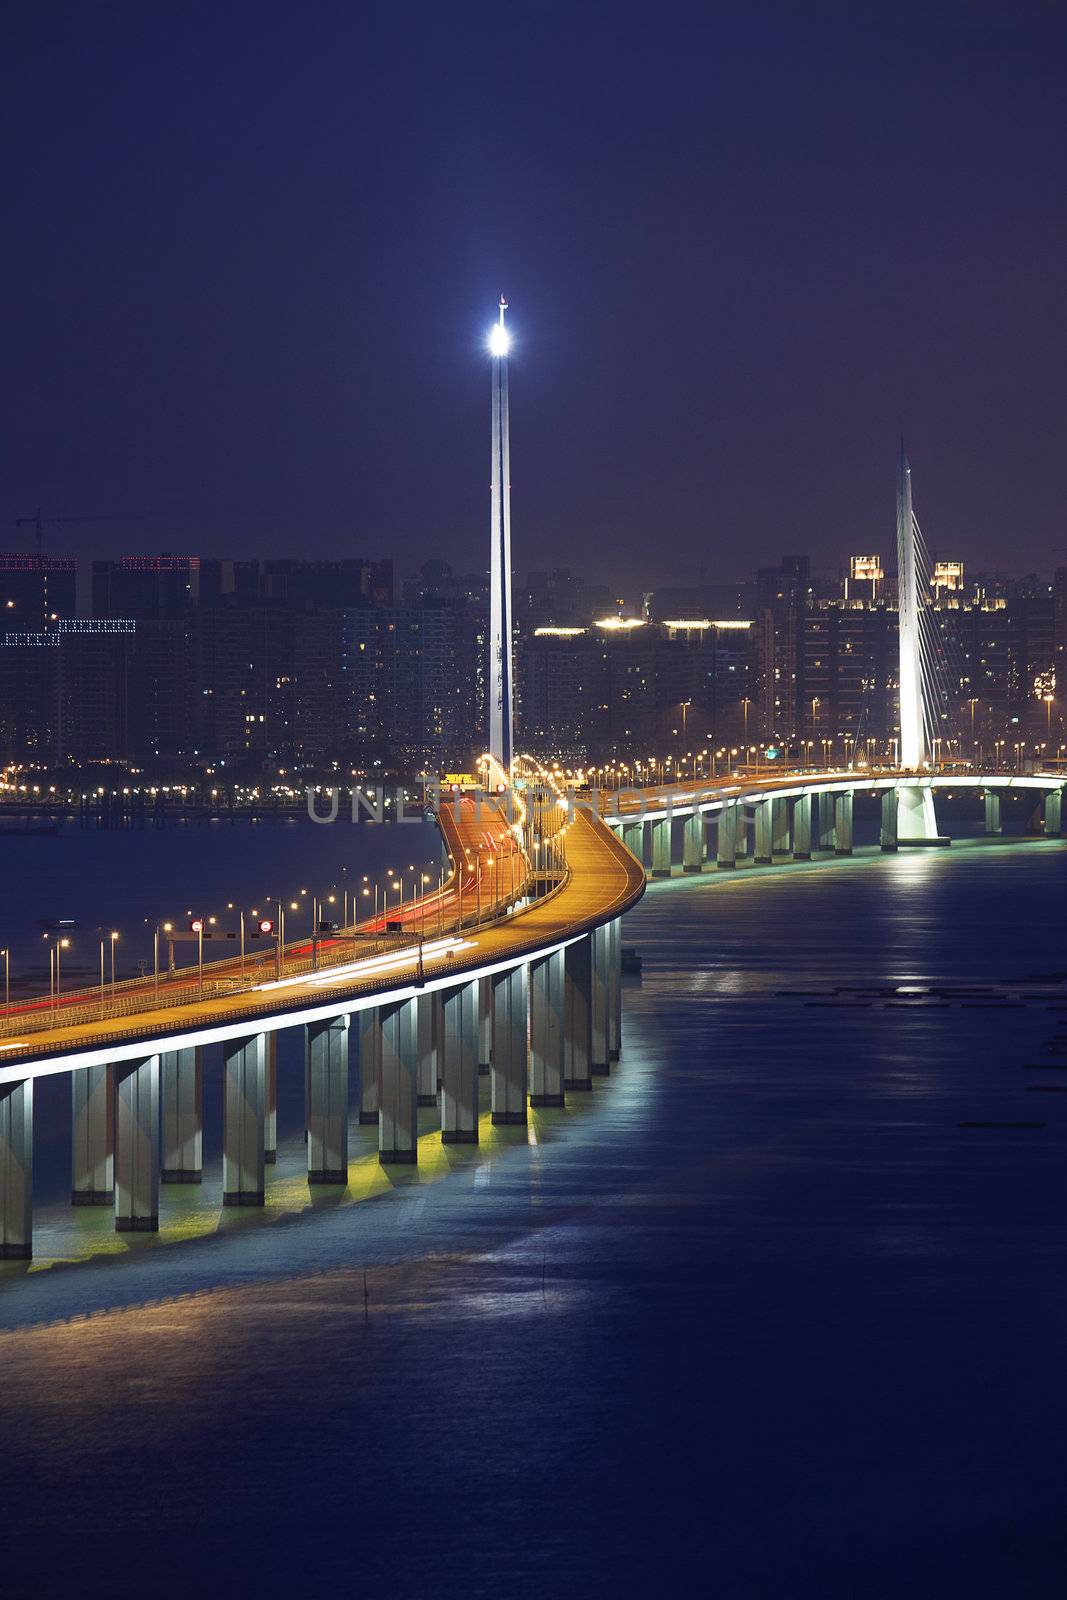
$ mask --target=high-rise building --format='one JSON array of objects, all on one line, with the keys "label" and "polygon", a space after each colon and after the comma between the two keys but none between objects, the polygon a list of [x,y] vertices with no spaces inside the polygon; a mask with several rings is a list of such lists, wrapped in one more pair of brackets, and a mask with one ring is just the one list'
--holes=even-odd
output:
[{"label": "high-rise building", "polygon": [[77,608],[76,581],[76,561],[74,557],[51,556],[25,551],[0,553],[0,628],[16,631],[48,630],[55,621],[76,616]]}]

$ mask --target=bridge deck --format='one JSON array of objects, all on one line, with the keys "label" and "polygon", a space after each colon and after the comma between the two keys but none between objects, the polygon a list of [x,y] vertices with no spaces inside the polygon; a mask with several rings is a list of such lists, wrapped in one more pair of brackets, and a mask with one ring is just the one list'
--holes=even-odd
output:
[{"label": "bridge deck", "polygon": [[0,1042],[0,1082],[107,1061],[133,1059],[142,1054],[237,1036],[254,1028],[269,1031],[458,982],[557,947],[622,914],[638,901],[645,888],[644,871],[604,824],[578,812],[566,834],[570,876],[562,888],[511,917],[456,934],[454,949],[436,949],[432,925],[426,929],[427,949],[419,967],[419,952],[414,946],[381,957],[382,969],[371,973],[361,960],[227,995],[182,999],[120,1019],[110,1017],[64,1024]]}]

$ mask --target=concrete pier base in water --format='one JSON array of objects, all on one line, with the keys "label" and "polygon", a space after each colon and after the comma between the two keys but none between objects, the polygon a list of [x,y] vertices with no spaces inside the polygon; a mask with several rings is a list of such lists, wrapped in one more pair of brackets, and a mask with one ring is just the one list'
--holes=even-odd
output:
[{"label": "concrete pier base in water", "polygon": [[264,1170],[267,1045],[263,1033],[224,1042],[223,1051],[223,1206],[262,1206],[264,1202]]},{"label": "concrete pier base in water", "polygon": [[307,1157],[309,1185],[346,1184],[348,1176],[348,1017],[342,1016],[306,1025],[307,1075]]},{"label": "concrete pier base in water", "polygon": [[439,992],[421,994],[417,1001],[417,1032],[419,1061],[417,1091],[417,1104],[422,1107],[432,1107],[438,1105],[439,1061],[439,1047],[441,1028],[441,1002]]},{"label": "concrete pier base in water", "polygon": [[591,1057],[592,1053],[592,961],[591,938],[587,935],[566,947],[564,954],[564,1088],[581,1092],[592,1089]]},{"label": "concrete pier base in water", "polygon": [[418,1084],[420,1064],[419,1037],[419,999],[413,998],[380,1007],[381,1021],[381,1063],[379,1122],[379,1160],[383,1165],[392,1163],[413,1164],[417,1163],[418,1123]]},{"label": "concrete pier base in water", "polygon": [[98,1064],[71,1071],[72,1147],[72,1174],[71,1203],[77,1206],[111,1206],[114,1198],[114,1072],[110,1064]]},{"label": "concrete pier base in water", "polygon": [[738,837],[738,818],[739,808],[736,802],[729,801],[724,803],[718,813],[717,820],[716,865],[718,869],[732,869],[736,867]]},{"label": "concrete pier base in water", "polygon": [[0,1259],[18,1260],[32,1258],[33,1085],[32,1078],[0,1084]]},{"label": "concrete pier base in water", "polygon": [[556,951],[530,961],[530,1104],[534,1107],[561,1107],[564,1103],[564,951]]},{"label": "concrete pier base in water", "polygon": [[770,865],[772,861],[773,842],[772,823],[772,811],[773,801],[769,798],[756,802],[754,815],[755,819],[754,865]]},{"label": "concrete pier base in water", "polygon": [[705,822],[701,812],[695,811],[685,819],[683,831],[683,872],[688,873],[698,873],[702,871],[705,851],[704,846]]},{"label": "concrete pier base in water", "polygon": [[368,1008],[356,1013],[353,1036],[358,1063],[360,1092],[358,1121],[363,1125],[377,1124],[379,1111],[379,1087],[381,1067],[381,1040],[380,1021],[376,1008]]},{"label": "concrete pier base in water", "polygon": [[165,1183],[201,1183],[202,1177],[203,1086],[202,1053],[198,1047],[163,1053],[160,1058],[162,1119],[162,1160],[161,1181]]},{"label": "concrete pier base in water", "polygon": [[851,856],[853,852],[853,791],[845,791],[834,795],[835,817],[835,844],[834,848],[836,856]]},{"label": "concrete pier base in water", "polygon": [[806,861],[811,859],[812,849],[812,795],[808,791],[795,798],[793,810],[793,858],[798,861]]},{"label": "concrete pier base in water", "polygon": [[669,816],[653,820],[651,824],[652,836],[652,862],[651,869],[652,877],[657,879],[670,878],[672,868],[672,820]]},{"label": "concrete pier base in water", "polygon": [[478,1121],[479,986],[476,978],[445,991],[443,999],[443,1016],[441,1110],[442,1143],[478,1143]]},{"label": "concrete pier base in water", "polygon": [[115,1068],[116,1095],[115,1108],[114,1208],[116,1231],[158,1232],[160,1161],[160,1056],[154,1055],[137,1061],[117,1064]]},{"label": "concrete pier base in water", "polygon": [[492,977],[492,1043],[491,1116],[494,1125],[525,1125],[527,1121],[528,1065],[529,1052],[528,1039],[528,970],[524,964]]}]

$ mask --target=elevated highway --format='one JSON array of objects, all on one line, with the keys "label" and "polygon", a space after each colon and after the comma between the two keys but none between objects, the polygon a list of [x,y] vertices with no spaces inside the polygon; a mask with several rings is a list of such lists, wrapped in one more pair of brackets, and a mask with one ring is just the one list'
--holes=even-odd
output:
[{"label": "elevated highway", "polygon": [[70,1073],[72,1097],[72,1203],[113,1206],[118,1231],[154,1231],[158,1226],[160,1182],[199,1182],[202,1175],[203,1048],[221,1043],[224,1060],[224,1204],[259,1206],[276,1146],[276,1038],[283,1028],[300,1028],[305,1035],[308,1178],[310,1184],[343,1184],[347,1179],[350,1065],[359,1079],[359,1120],[378,1123],[382,1163],[417,1161],[419,1106],[437,1105],[444,1142],[477,1142],[479,1072],[490,1073],[493,1122],[525,1124],[528,1105],[563,1105],[565,1093],[590,1089],[594,1074],[607,1072],[621,1047],[620,918],[644,893],[645,874],[630,852],[603,822],[580,811],[568,817],[554,796],[542,809],[535,860],[523,850],[518,831],[492,802],[478,805],[467,796],[440,808],[439,824],[452,861],[448,880],[439,890],[366,922],[247,961],[227,958],[176,974],[20,1002],[0,1024],[0,1256],[25,1259],[32,1253],[33,1083],[42,1074]]},{"label": "elevated highway", "polygon": [[710,782],[564,796],[543,787],[524,828],[489,797],[458,796],[439,809],[438,820],[452,865],[438,889],[359,923],[246,960],[224,959],[126,984],[20,1001],[0,1022],[0,1255],[25,1259],[32,1253],[33,1084],[40,1076],[67,1072],[72,1086],[72,1204],[111,1206],[118,1231],[152,1231],[158,1228],[160,1184],[202,1181],[203,1048],[221,1045],[224,1065],[223,1200],[226,1205],[261,1206],[276,1145],[276,1040],[283,1029],[301,1029],[304,1043],[308,1183],[342,1186],[347,1180],[350,1074],[356,1080],[359,1120],[376,1124],[382,1163],[418,1161],[419,1108],[435,1108],[445,1143],[478,1141],[479,1075],[488,1073],[493,1122],[522,1125],[531,1106],[563,1105],[567,1094],[588,1091],[621,1050],[620,917],[642,897],[648,858],[653,876],[762,863],[851,853],[856,792],[881,795],[881,847],[896,850],[899,788],[973,790],[988,833],[998,833],[1004,792],[1032,793],[1046,837],[1062,837],[1064,774],[865,771],[733,775]]}]

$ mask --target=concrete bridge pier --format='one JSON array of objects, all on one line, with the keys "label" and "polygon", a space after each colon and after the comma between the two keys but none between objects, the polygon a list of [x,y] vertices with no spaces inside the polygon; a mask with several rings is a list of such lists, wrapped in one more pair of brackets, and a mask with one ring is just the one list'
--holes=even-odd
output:
[{"label": "concrete bridge pier", "polygon": [[790,851],[790,817],[789,813],[790,801],[785,797],[777,796],[772,798],[771,811],[772,855],[788,855]]},{"label": "concrete bridge pier", "polygon": [[309,1185],[346,1184],[348,1177],[348,1156],[349,1028],[347,1015],[306,1024],[307,1079],[307,1156]]},{"label": "concrete bridge pier", "polygon": [[379,1114],[379,1088],[382,1055],[380,1022],[376,1008],[372,1007],[356,1012],[357,1025],[353,1032],[358,1056],[360,1089],[359,1112],[359,1121],[361,1125],[377,1124]]},{"label": "concrete bridge pier", "polygon": [[651,871],[653,879],[662,879],[671,877],[672,863],[672,819],[669,813],[666,817],[653,820],[651,824],[652,834],[652,864]]},{"label": "concrete bridge pier", "polygon": [[483,976],[477,980],[478,988],[478,1070],[480,1075],[486,1076],[490,1073],[492,1053],[492,989],[491,978]]},{"label": "concrete bridge pier", "polygon": [[534,1107],[562,1107],[564,1103],[564,1028],[565,1014],[564,997],[565,983],[563,950],[530,961],[530,1104]]},{"label": "concrete bridge pier", "polygon": [[420,1063],[419,1032],[419,997],[380,1007],[382,1060],[380,1086],[379,1127],[379,1160],[382,1165],[393,1163],[415,1164],[417,1160],[418,1118],[417,1110]]},{"label": "concrete bridge pier", "polygon": [[476,979],[444,991],[443,1014],[441,1113],[442,1143],[478,1143],[478,1109],[479,1001],[478,983]]},{"label": "concrete bridge pier", "polygon": [[616,918],[609,924],[610,936],[609,952],[608,1039],[608,1063],[619,1061],[621,1053],[622,1021],[621,945],[622,918]]},{"label": "concrete bridge pier", "polygon": [[111,1206],[114,1199],[114,1072],[110,1064],[100,1064],[71,1071],[72,1129],[72,1180],[71,1201],[73,1205]]},{"label": "concrete bridge pier", "polygon": [[683,872],[688,873],[698,873],[702,871],[705,854],[705,824],[703,814],[698,810],[694,809],[693,813],[685,819],[683,835]]},{"label": "concrete bridge pier", "polygon": [[0,1259],[31,1259],[32,1253],[33,1084],[32,1078],[0,1084]]},{"label": "concrete bridge pier", "polygon": [[265,1194],[264,1166],[266,1099],[266,1038],[263,1033],[226,1041],[223,1046],[224,1077],[223,1104],[223,1206],[263,1206]]},{"label": "concrete bridge pier", "polygon": [[160,1056],[153,1055],[137,1061],[117,1064],[115,1068],[116,1094],[114,1171],[114,1210],[116,1231],[158,1232],[160,1113]]},{"label": "concrete bridge pier", "polygon": [[749,853],[749,821],[747,807],[743,800],[737,800],[736,805],[736,840],[735,851],[737,860],[746,858]]},{"label": "concrete bridge pier", "polygon": [[992,836],[1002,834],[1001,805],[1001,795],[999,791],[990,789],[985,789],[984,797],[985,833]]},{"label": "concrete bridge pier", "polygon": [[525,1125],[527,1121],[529,981],[527,965],[522,964],[492,977],[492,1040],[491,1115],[493,1125]]},{"label": "concrete bridge pier", "polygon": [[193,1047],[162,1053],[161,1058],[162,1141],[162,1162],[161,1179],[162,1183],[200,1183],[202,1178],[203,1080],[201,1048]]},{"label": "concrete bridge pier", "polygon": [[898,825],[899,805],[895,788],[882,790],[881,797],[880,826],[880,847],[883,852],[890,853],[896,852],[898,847]]},{"label": "concrete bridge pier", "polygon": [[772,800],[768,798],[756,802],[754,816],[755,824],[754,865],[770,865],[772,861],[773,842],[772,823]]},{"label": "concrete bridge pier", "polygon": [[1044,820],[1046,837],[1060,837],[1062,832],[1063,812],[1063,789],[1055,789],[1046,792],[1044,799]]},{"label": "concrete bridge pier", "polygon": [[611,923],[592,929],[589,936],[590,955],[590,1070],[592,1075],[607,1076],[610,1071],[609,1038],[609,1025],[611,946]]},{"label": "concrete bridge pier", "polygon": [[853,852],[853,790],[838,793],[834,796],[835,806],[835,855],[840,856],[851,856]]},{"label": "concrete bridge pier", "polygon": [[738,838],[738,815],[739,807],[735,801],[726,801],[718,811],[717,826],[716,865],[718,869],[733,869],[736,865]]},{"label": "concrete bridge pier", "polygon": [[435,992],[421,994],[417,1001],[417,1037],[419,1061],[417,1089],[417,1102],[419,1106],[432,1107],[438,1104],[440,1019],[440,996]]},{"label": "concrete bridge pier", "polygon": [[807,861],[811,859],[812,849],[812,797],[810,792],[804,792],[795,799],[793,810],[793,859],[799,861]]},{"label": "concrete bridge pier", "polygon": [[277,1160],[277,1049],[278,1033],[274,1030],[265,1035],[266,1062],[265,1085],[264,1152],[264,1163],[275,1164]]},{"label": "concrete bridge pier", "polygon": [[582,1092],[592,1090],[591,1058],[592,1054],[592,954],[590,937],[586,936],[565,947],[564,956],[564,1088]]},{"label": "concrete bridge pier", "polygon": [[644,833],[645,825],[643,821],[623,823],[622,834],[623,842],[640,863],[644,864]]},{"label": "concrete bridge pier", "polygon": [[827,790],[816,795],[818,807],[819,847],[822,852],[834,853],[836,846],[836,817],[835,796]]}]

